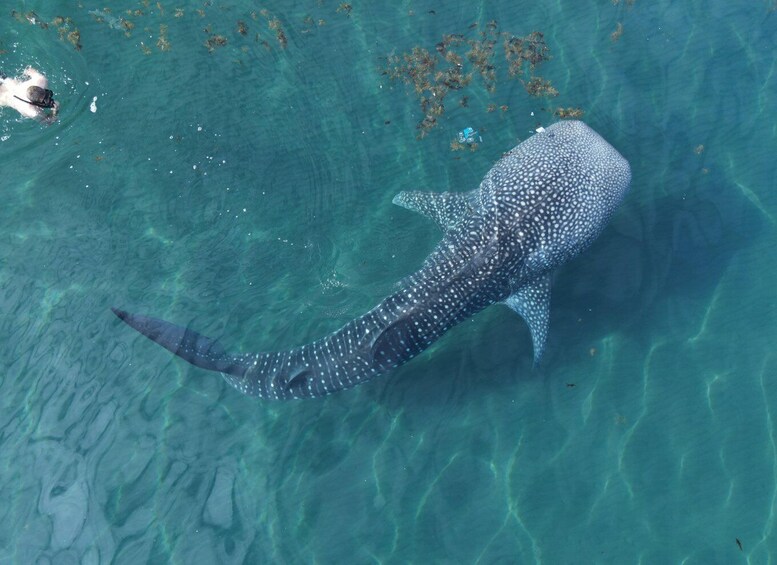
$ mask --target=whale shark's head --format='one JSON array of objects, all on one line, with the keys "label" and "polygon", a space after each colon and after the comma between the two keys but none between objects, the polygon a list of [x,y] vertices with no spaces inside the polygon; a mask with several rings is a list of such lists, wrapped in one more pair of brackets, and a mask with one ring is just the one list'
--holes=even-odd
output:
[{"label": "whale shark's head", "polygon": [[481,202],[495,212],[499,228],[513,233],[513,239],[533,255],[527,259],[535,261],[538,270],[545,271],[556,267],[585,249],[601,231],[629,188],[631,173],[628,162],[605,140],[581,121],[560,121],[537,133],[520,144],[502,158],[490,172],[483,184]]},{"label": "whale shark's head", "polygon": [[560,121],[550,126],[540,134],[548,137],[563,147],[567,158],[576,162],[577,166],[570,169],[570,173],[578,177],[578,186],[594,191],[600,198],[616,207],[628,191],[631,179],[631,170],[627,160],[595,131],[581,121]]}]

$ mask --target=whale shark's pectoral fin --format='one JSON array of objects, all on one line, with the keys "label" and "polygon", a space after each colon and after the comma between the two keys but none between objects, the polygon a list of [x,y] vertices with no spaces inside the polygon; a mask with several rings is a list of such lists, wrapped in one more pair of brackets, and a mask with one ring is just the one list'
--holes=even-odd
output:
[{"label": "whale shark's pectoral fin", "polygon": [[549,325],[550,291],[550,276],[546,275],[522,287],[505,300],[505,304],[521,316],[528,324],[532,338],[534,353],[534,364],[538,363],[544,351]]},{"label": "whale shark's pectoral fin", "polygon": [[392,202],[397,205],[419,213],[435,221],[442,230],[446,231],[454,227],[467,215],[473,211],[475,204],[475,191],[464,193],[453,193],[449,192],[439,193],[412,191],[402,191],[395,196]]}]

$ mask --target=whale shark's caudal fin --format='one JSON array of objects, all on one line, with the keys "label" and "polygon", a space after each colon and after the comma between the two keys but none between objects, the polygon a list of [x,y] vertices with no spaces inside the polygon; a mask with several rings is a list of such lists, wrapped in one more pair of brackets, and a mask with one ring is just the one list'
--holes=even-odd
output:
[{"label": "whale shark's caudal fin", "polygon": [[228,354],[217,340],[209,338],[187,328],[175,325],[163,320],[145,316],[132,314],[116,308],[110,308],[120,319],[143,335],[195,366],[236,376],[243,376],[249,367],[241,359]]}]

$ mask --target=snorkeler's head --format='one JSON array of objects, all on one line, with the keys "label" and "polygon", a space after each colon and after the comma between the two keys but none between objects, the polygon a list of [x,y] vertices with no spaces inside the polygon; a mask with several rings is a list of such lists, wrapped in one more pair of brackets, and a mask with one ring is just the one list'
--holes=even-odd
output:
[{"label": "snorkeler's head", "polygon": [[48,109],[54,107],[53,92],[48,89],[44,89],[37,86],[30,86],[27,90],[27,95],[30,103],[35,106]]}]

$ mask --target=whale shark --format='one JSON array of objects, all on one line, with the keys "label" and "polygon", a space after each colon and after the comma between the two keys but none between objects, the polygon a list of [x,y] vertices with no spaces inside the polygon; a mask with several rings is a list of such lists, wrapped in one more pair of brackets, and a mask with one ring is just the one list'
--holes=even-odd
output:
[{"label": "whale shark", "polygon": [[560,121],[538,131],[502,156],[485,175],[478,188],[467,192],[399,192],[392,202],[431,219],[441,228],[444,236],[419,269],[401,282],[397,290],[368,312],[321,339],[284,351],[260,353],[230,353],[216,340],[167,321],[111,308],[122,321],[196,367],[221,373],[228,383],[243,394],[277,400],[319,397],[357,385],[412,360],[454,326],[491,305],[504,304],[525,320],[530,330],[535,366],[542,357],[548,333],[552,271],[584,251],[598,237],[630,187],[631,171],[627,160],[595,131],[581,121]]}]

